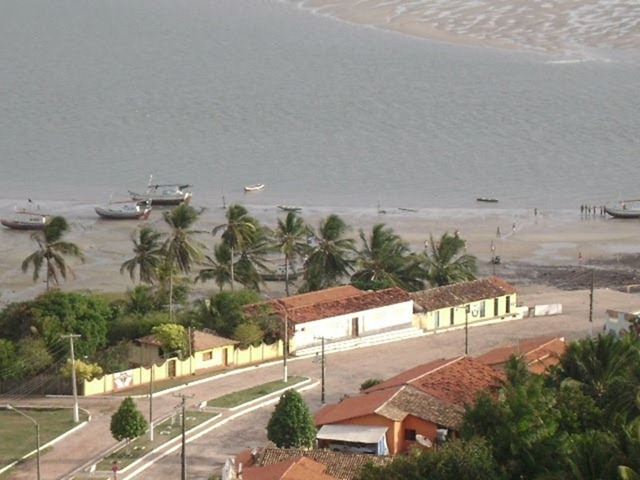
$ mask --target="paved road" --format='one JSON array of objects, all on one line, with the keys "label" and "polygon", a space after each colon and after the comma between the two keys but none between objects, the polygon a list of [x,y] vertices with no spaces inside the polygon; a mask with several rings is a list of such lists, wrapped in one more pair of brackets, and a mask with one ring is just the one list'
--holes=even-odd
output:
[{"label": "paved road", "polygon": [[[344,394],[354,395],[363,381],[372,377],[387,378],[413,366],[439,358],[461,355],[464,351],[464,330],[428,336],[377,346],[328,354],[326,384],[327,402],[336,402]],[[523,339],[544,335],[564,336],[569,340],[582,337],[589,333],[589,291],[563,292],[540,287],[531,287],[519,295],[519,301],[529,306],[548,303],[563,303],[563,315],[533,318],[469,329],[469,355],[476,355],[498,346],[512,344]],[[266,424],[274,406],[269,406],[242,417],[187,445],[188,479],[207,479],[210,474],[217,473],[224,459],[242,449],[262,445],[266,442]],[[42,456],[42,480],[51,480],[64,478],[115,443],[110,434],[108,425],[111,413],[121,403],[119,399],[83,399],[80,406],[91,410],[94,419],[76,434],[62,441]],[[249,369],[238,375],[227,376],[210,382],[184,388],[179,392],[193,397],[191,402],[195,403],[282,377],[282,365],[277,365]],[[610,308],[629,311],[639,309],[640,297],[604,289],[595,293],[593,332],[602,330],[605,309]],[[179,479],[181,464],[179,451],[175,451],[135,478],[140,479]],[[289,375],[307,375],[317,379],[320,375],[320,366],[308,358],[289,362]],[[154,400],[154,414],[156,418],[173,411],[180,401],[170,393]],[[32,480],[35,476],[35,462],[31,461],[19,466],[9,478],[13,480]],[[319,408],[320,387],[303,394],[313,412]],[[149,400],[141,399],[139,408],[146,413]]]}]

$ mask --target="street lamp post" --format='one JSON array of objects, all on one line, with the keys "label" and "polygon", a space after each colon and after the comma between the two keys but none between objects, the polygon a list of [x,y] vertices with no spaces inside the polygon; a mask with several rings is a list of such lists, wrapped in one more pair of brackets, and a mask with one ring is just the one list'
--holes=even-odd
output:
[{"label": "street lamp post", "polygon": [[7,404],[6,408],[15,412],[23,416],[29,420],[35,425],[36,431],[36,446],[37,468],[37,480],[41,480],[41,472],[40,449],[40,428],[38,423],[35,419],[18,409],[12,406]]},{"label": "street lamp post", "polygon": [[150,366],[150,379],[149,386],[150,384],[149,399],[149,431],[150,435],[149,437],[150,441],[154,441],[154,434],[153,411],[153,405],[154,383],[154,374],[155,362],[159,359],[165,358],[167,354],[170,355],[176,353],[181,356],[181,350],[177,350],[170,352],[164,353],[153,360]]},{"label": "street lamp post", "polygon": [[321,367],[321,402],[324,406],[325,402],[325,377],[326,369],[325,348],[325,337],[315,337],[320,338],[321,342],[321,350],[319,359],[316,353],[316,359],[314,359],[314,363],[320,363]]}]

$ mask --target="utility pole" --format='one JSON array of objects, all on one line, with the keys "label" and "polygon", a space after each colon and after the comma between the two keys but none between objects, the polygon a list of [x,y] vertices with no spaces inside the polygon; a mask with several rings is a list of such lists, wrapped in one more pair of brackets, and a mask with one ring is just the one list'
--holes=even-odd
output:
[{"label": "utility pole", "polygon": [[74,339],[82,337],[78,334],[69,334],[67,335],[62,335],[61,338],[68,338],[70,341],[71,369],[72,389],[74,402],[73,407],[73,417],[74,423],[79,423],[79,414],[77,393],[76,372],[75,368],[74,345]]},{"label": "utility pole", "polygon": [[178,394],[174,396],[182,398],[181,404],[182,426],[182,434],[181,457],[182,455],[181,464],[181,480],[186,480],[186,398],[193,398],[193,394],[188,396],[183,394]]},{"label": "utility pole", "polygon": [[324,335],[321,339],[321,402],[323,406],[325,403],[325,370],[326,366],[325,353],[325,338]]},{"label": "utility pole", "polygon": [[40,447],[40,427],[38,422],[33,418],[22,411],[16,408],[11,405],[7,404],[6,407],[8,409],[14,411],[19,414],[26,418],[34,424],[36,431],[36,446],[37,468],[37,480],[41,480],[41,470]]},{"label": "utility pole", "polygon": [[594,273],[592,269],[591,274],[590,299],[589,318],[590,325],[589,334],[590,338],[593,337],[593,309],[594,287]]}]

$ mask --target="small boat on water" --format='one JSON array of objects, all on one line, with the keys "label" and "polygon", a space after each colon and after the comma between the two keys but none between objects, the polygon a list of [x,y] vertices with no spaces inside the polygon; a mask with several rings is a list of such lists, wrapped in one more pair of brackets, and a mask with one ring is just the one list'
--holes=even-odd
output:
[{"label": "small boat on water", "polygon": [[50,216],[36,211],[32,211],[24,209],[20,209],[15,211],[14,217],[9,219],[0,219],[1,224],[11,229],[18,230],[43,230],[50,219]]},{"label": "small boat on water", "polygon": [[152,208],[152,201],[147,199],[148,200],[134,201],[110,202],[107,205],[94,207],[96,212],[100,217],[107,219],[119,220],[134,219],[146,219],[148,218]]},{"label": "small boat on water", "polygon": [[153,205],[178,205],[182,203],[189,203],[192,196],[190,189],[193,186],[189,184],[152,184],[152,177],[151,177],[145,193],[140,193],[129,191],[132,199],[136,201],[141,201],[150,200]]},{"label": "small boat on water", "polygon": [[245,192],[249,192],[258,191],[264,189],[265,185],[261,183],[260,184],[256,184],[244,186],[244,190]]},{"label": "small boat on water", "polygon": [[302,210],[302,208],[301,207],[285,205],[277,205],[276,207],[281,210],[289,212],[298,212]]},{"label": "small boat on water", "polygon": [[486,197],[478,197],[476,200],[479,202],[496,203],[498,202],[498,199],[494,198]]},{"label": "small boat on water", "polygon": [[615,206],[611,206],[605,205],[604,210],[607,214],[615,218],[620,218],[627,219],[631,218],[635,219],[640,218],[640,199],[634,199],[632,200],[625,200],[618,202]]}]

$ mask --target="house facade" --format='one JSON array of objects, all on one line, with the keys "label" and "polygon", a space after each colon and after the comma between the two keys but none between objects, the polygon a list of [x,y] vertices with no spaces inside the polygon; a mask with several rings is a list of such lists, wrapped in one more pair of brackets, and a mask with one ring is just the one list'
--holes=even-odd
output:
[{"label": "house facade", "polygon": [[291,349],[303,348],[317,343],[319,338],[340,339],[359,336],[384,329],[402,326],[411,326],[413,314],[413,302],[407,292],[397,287],[378,291],[363,291],[351,286],[343,286],[279,299],[246,306],[244,312],[248,315],[270,314],[278,316],[281,322],[287,322],[291,340]]},{"label": "house facade", "polygon": [[[194,330],[190,332],[191,368],[193,373],[207,369],[224,368],[233,364],[235,347],[238,342],[203,331]],[[162,352],[161,342],[152,334],[136,339],[129,347],[129,360],[132,365],[150,365],[155,362],[159,362],[166,352]],[[187,357],[190,352],[181,352],[183,357]]]},{"label": "house facade", "polygon": [[426,290],[409,294],[414,303],[414,324],[427,331],[438,331],[483,322],[522,318],[525,310],[517,307],[517,293],[514,287],[496,277],[486,279],[460,283]]},{"label": "house facade", "polygon": [[[404,372],[353,397],[349,397],[336,404],[326,405],[315,414],[315,422],[321,433],[324,426],[331,425],[382,427],[386,429],[386,444],[391,455],[406,451],[413,446],[428,448],[448,438],[455,438],[462,422],[465,405],[473,403],[478,394],[483,391],[496,392],[505,377],[503,373],[468,357],[464,356],[453,359],[444,359],[419,366]],[[358,437],[355,428],[352,437],[354,446],[366,443]],[[325,435],[321,440],[321,445],[327,445],[327,439]]]}]

